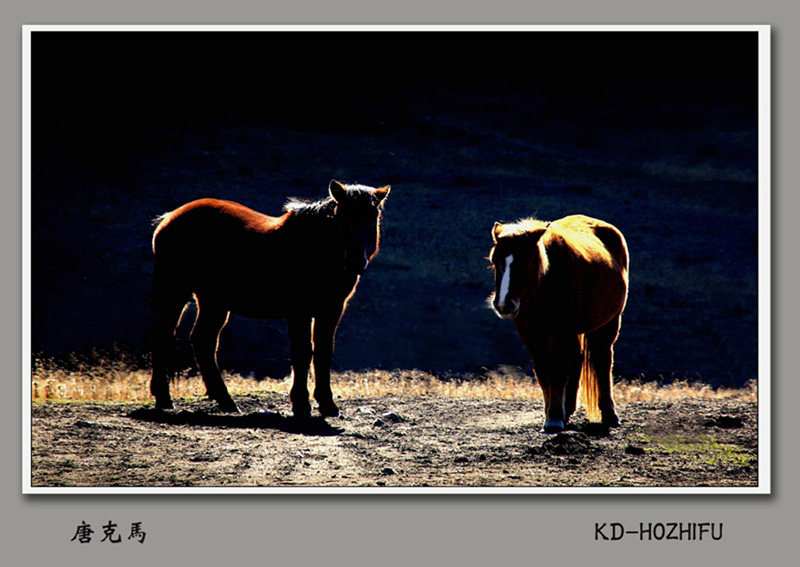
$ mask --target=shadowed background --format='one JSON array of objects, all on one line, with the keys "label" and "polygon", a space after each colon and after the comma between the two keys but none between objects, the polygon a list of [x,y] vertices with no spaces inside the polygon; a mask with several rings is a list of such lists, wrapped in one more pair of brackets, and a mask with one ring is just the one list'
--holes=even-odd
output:
[{"label": "shadowed background", "polygon": [[[715,384],[738,385],[757,377],[757,33],[655,32],[509,33],[161,32],[34,32],[32,36],[32,342],[34,353],[56,356],[116,345],[144,356],[149,348],[152,219],[188,201],[208,196],[234,200],[276,216],[287,196],[322,198],[330,179],[374,185],[391,184],[380,253],[364,276],[339,329],[334,364],[338,369],[415,368],[439,373],[471,373],[502,365],[518,365],[530,372],[530,361],[509,322],[498,319],[484,303],[493,286],[487,260],[493,223],[533,215],[547,220],[578,212],[611,221],[627,236],[631,257],[631,290],[616,351],[616,375],[664,380],[689,377]],[[255,322],[233,317],[222,335],[219,359],[225,370],[277,378],[289,373],[288,340],[283,322]],[[192,317],[188,312],[181,337],[184,366],[192,364],[186,336]]]}]

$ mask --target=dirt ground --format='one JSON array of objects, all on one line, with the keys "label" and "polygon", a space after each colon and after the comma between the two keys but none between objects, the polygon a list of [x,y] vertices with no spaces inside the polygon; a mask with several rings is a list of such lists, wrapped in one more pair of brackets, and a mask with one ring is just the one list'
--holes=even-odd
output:
[{"label": "dirt ground", "polygon": [[622,426],[609,432],[587,422],[581,409],[566,433],[542,435],[542,401],[450,398],[438,396],[391,396],[339,400],[341,418],[293,419],[285,394],[252,394],[235,397],[241,414],[218,413],[212,403],[203,399],[177,402],[175,411],[159,412],[144,404],[101,403],[34,403],[31,416],[32,440],[31,483],[33,487],[691,487],[754,487],[758,485],[757,403],[722,399],[689,399],[618,404]]}]

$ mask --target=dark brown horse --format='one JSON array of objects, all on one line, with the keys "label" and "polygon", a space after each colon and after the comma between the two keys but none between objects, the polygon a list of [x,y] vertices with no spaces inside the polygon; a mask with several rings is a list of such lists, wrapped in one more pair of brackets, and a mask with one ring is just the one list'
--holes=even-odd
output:
[{"label": "dark brown horse", "polygon": [[175,373],[175,332],[187,303],[194,297],[198,312],[191,335],[192,347],[210,398],[215,400],[222,411],[238,411],[223,382],[216,357],[219,336],[231,313],[257,319],[287,319],[293,379],[290,395],[294,416],[309,416],[311,411],[307,379],[313,357],[316,399],[322,416],[338,416],[331,389],[330,372],[335,333],[346,306],[368,264],[377,252],[383,203],[390,190],[389,186],[377,189],[358,185],[344,185],[332,180],[327,198],[314,203],[289,200],[281,217],[270,217],[233,202],[210,199],[195,200],[161,217],[153,237],[155,264],[153,288],[153,373],[150,387],[158,409],[173,408],[168,386]]},{"label": "dark brown horse", "polygon": [[621,315],[626,303],[628,290],[628,252],[625,239],[618,229],[603,221],[576,214],[550,223],[529,218],[514,224],[495,224],[492,233],[494,244],[490,257],[494,269],[496,290],[490,299],[495,310],[501,317],[513,319],[516,330],[532,358],[536,377],[542,389],[545,402],[545,418],[544,431],[549,433],[562,431],[576,408],[579,383],[588,418],[612,427],[620,424],[614,406],[612,378],[613,346],[618,336]]}]

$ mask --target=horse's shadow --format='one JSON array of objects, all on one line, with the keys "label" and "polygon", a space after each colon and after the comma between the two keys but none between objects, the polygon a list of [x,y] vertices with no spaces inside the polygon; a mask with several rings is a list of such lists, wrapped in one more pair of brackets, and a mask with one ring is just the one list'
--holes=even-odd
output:
[{"label": "horse's shadow", "polygon": [[182,425],[245,429],[274,429],[288,433],[315,436],[335,436],[344,433],[344,428],[331,426],[323,417],[297,418],[284,416],[278,413],[266,412],[257,412],[246,414],[234,414],[214,415],[201,410],[195,411],[180,411],[176,413],[149,408],[141,408],[130,412],[129,417],[141,421],[174,425]]}]

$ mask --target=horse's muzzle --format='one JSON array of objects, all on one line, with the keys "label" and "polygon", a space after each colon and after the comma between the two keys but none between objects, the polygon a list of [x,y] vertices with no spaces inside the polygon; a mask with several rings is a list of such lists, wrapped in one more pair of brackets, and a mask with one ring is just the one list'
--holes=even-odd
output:
[{"label": "horse's muzzle", "polygon": [[500,317],[509,319],[517,316],[520,307],[518,302],[514,301],[509,301],[501,305],[495,300],[492,304],[493,309]]}]

